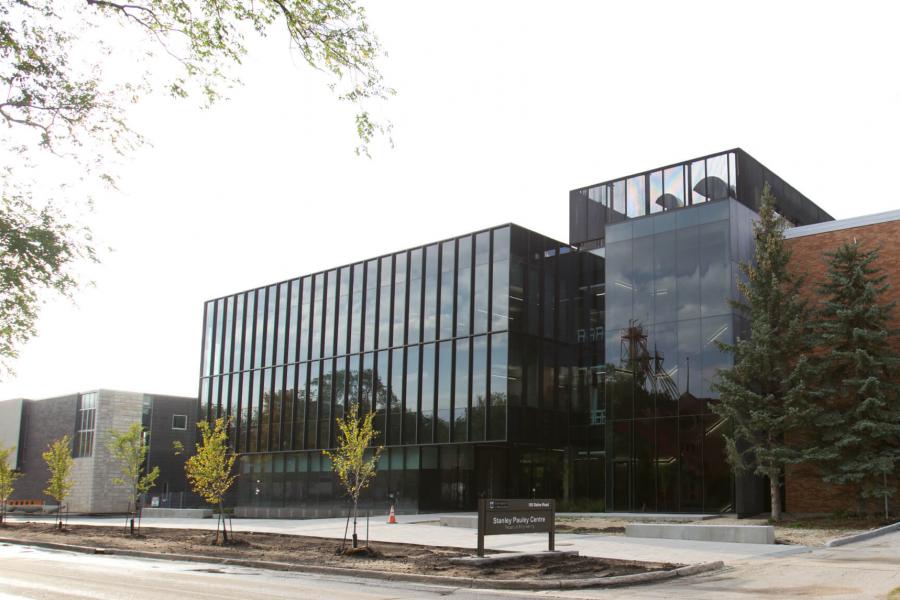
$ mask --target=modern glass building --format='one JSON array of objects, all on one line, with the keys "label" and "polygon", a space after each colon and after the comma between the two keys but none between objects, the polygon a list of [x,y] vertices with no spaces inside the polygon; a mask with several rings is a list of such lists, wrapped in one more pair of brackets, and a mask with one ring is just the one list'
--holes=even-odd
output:
[{"label": "modern glass building", "polygon": [[734,481],[725,462],[721,433],[727,425],[710,412],[714,371],[730,363],[714,342],[730,340],[746,327],[727,302],[736,297],[737,263],[751,256],[754,211],[764,180],[779,194],[779,210],[792,224],[803,225],[832,218],[741,150],[737,149],[570,192],[570,241],[565,244],[511,224],[445,240],[212,300],[205,304],[200,387],[201,415],[231,417],[240,473],[235,501],[241,515],[322,516],[341,512],[345,502],[322,450],[335,444],[335,422],[352,402],[373,413],[384,453],[369,501],[384,507],[392,494],[403,511],[473,509],[478,497],[554,497],[570,510],[705,511],[751,512],[763,506],[765,495],[753,479]]}]

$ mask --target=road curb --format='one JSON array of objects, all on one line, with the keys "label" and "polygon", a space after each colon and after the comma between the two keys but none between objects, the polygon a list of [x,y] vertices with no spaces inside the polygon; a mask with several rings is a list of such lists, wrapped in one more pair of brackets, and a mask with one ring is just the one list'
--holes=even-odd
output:
[{"label": "road curb", "polygon": [[82,553],[185,562],[205,563],[283,571],[298,572],[431,584],[464,588],[518,590],[570,590],[597,587],[611,587],[642,584],[714,571],[725,567],[722,561],[695,564],[668,570],[604,578],[592,578],[561,580],[544,580],[529,578],[511,580],[481,579],[447,576],[389,572],[314,565],[302,565],[272,561],[226,558],[210,556],[161,553],[122,549],[102,548],[50,542],[30,541],[11,538],[0,538],[0,543]]},{"label": "road curb", "polygon": [[873,530],[832,540],[828,541],[825,545],[827,547],[837,547],[874,538],[896,531],[900,531],[900,520],[898,522]]}]

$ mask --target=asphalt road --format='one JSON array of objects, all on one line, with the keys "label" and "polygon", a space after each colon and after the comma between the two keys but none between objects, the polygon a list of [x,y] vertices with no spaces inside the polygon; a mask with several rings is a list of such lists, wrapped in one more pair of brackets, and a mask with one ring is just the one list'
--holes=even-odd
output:
[{"label": "asphalt road", "polygon": [[133,559],[42,550],[25,547],[0,545],[0,600],[38,599],[67,600],[157,599],[274,600],[291,599],[314,600],[389,600],[451,598],[455,600],[538,598],[635,598],[709,600],[761,598],[884,598],[891,590],[900,586],[900,531],[866,542],[790,556],[754,558],[732,563],[723,571],[648,585],[615,589],[568,592],[539,592],[524,595],[520,592],[480,592],[466,589],[303,574],[294,574],[216,565]]}]

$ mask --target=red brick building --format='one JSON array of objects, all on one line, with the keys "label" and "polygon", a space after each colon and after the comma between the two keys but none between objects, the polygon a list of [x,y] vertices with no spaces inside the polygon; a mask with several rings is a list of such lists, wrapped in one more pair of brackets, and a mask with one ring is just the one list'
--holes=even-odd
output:
[{"label": "red brick building", "polygon": [[[816,292],[817,286],[824,278],[826,272],[825,253],[836,249],[843,243],[858,240],[865,248],[880,247],[880,255],[878,264],[887,275],[891,288],[886,299],[900,302],[900,210],[872,215],[822,223],[789,229],[785,235],[788,245],[793,251],[792,264],[796,271],[808,275],[804,293],[811,302],[817,302]],[[823,483],[815,468],[805,465],[789,469],[786,475],[785,501],[787,511],[797,513],[818,513],[845,510],[851,511],[857,509],[857,496],[852,486],[837,486]],[[894,327],[900,328],[900,305],[894,312]],[[894,498],[893,504],[900,507],[900,498]]]}]

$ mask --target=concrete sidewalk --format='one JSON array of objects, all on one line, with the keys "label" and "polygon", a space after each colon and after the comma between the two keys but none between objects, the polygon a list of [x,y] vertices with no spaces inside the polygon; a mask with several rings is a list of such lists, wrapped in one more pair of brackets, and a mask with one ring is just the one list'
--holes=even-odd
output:
[{"label": "concrete sidewalk", "polygon": [[[807,547],[763,544],[747,544],[635,538],[620,536],[572,534],[561,533],[556,535],[556,547],[560,550],[578,550],[582,555],[630,560],[689,564],[721,560],[728,562],[766,557],[774,557],[807,552]],[[476,530],[441,526],[432,523],[440,520],[440,514],[397,515],[398,524],[388,525],[385,514],[371,517],[369,525],[369,540],[375,541],[433,545],[476,549]],[[345,518],[300,520],[258,519],[233,519],[232,524],[235,532],[261,532],[294,535],[304,535],[340,539],[344,536]],[[519,552],[545,550],[547,546],[547,534],[492,535],[485,538],[486,549]],[[145,527],[201,529],[215,529],[215,519],[145,518],[142,523]],[[124,527],[124,517],[74,517],[69,519],[69,525],[86,525]],[[361,540],[366,537],[366,523],[364,518],[358,521],[357,530]],[[11,517],[15,520],[44,521],[49,519],[26,517]]]}]

